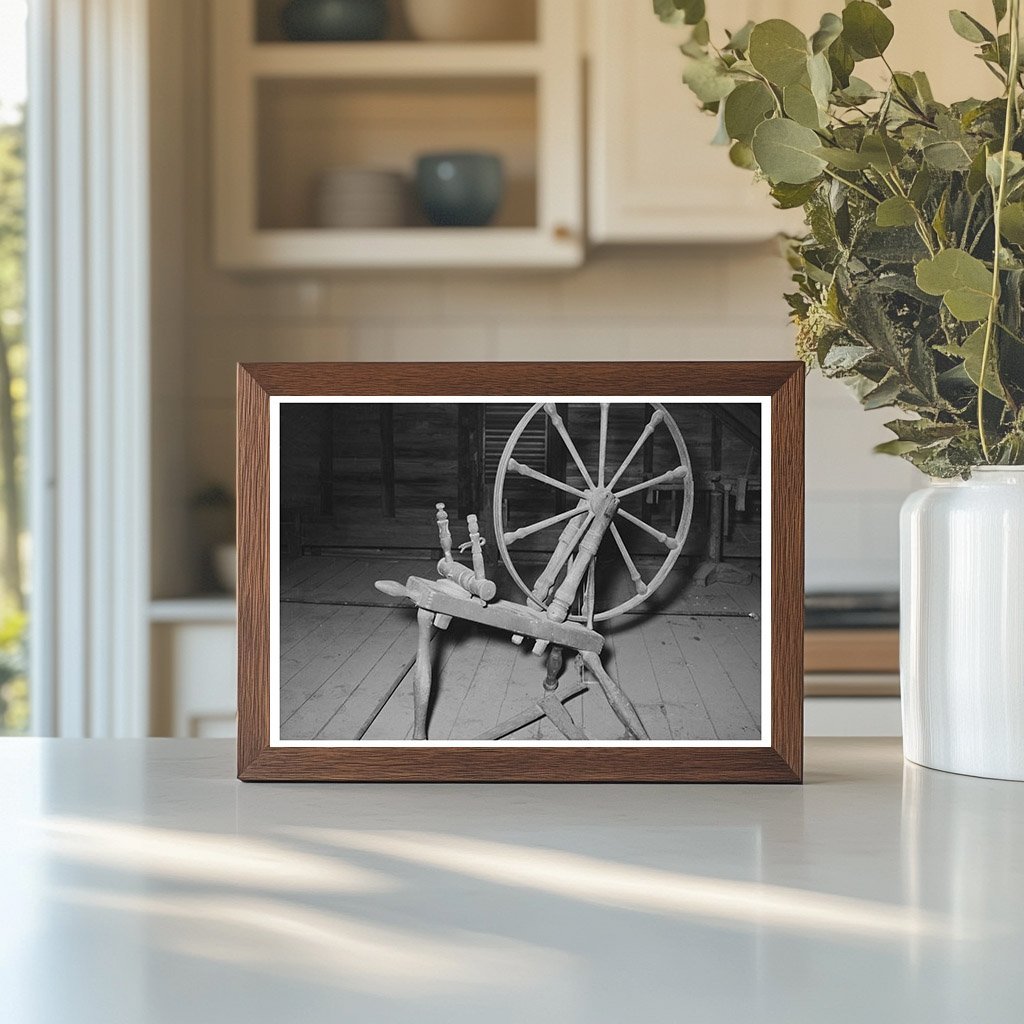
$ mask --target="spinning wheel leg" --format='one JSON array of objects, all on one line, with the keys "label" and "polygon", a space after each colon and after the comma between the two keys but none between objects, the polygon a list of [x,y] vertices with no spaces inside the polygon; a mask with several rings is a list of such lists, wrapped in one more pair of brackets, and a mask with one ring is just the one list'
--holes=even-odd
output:
[{"label": "spinning wheel leg", "polygon": [[557,645],[553,645],[550,649],[547,660],[546,673],[543,685],[545,691],[552,692],[558,689],[558,677],[562,669],[564,661],[563,654],[563,649]]},{"label": "spinning wheel leg", "polygon": [[413,739],[425,741],[428,709],[432,682],[431,652],[430,645],[434,613],[421,607],[417,612],[417,619],[419,627],[418,644],[414,681],[414,726]]},{"label": "spinning wheel leg", "polygon": [[612,709],[623,724],[636,739],[650,739],[631,701],[618,684],[604,668],[598,654],[591,652],[580,652],[582,658],[587,667],[599,682]]}]

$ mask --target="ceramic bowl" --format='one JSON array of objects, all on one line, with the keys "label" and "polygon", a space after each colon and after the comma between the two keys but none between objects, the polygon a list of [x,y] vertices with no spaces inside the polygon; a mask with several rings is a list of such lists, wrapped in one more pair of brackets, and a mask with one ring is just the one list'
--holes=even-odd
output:
[{"label": "ceramic bowl", "polygon": [[416,172],[416,188],[419,201],[428,220],[435,226],[477,227],[487,225],[496,215],[504,195],[504,176],[502,160],[495,154],[479,152],[447,152],[426,154],[418,158]]},{"label": "ceramic bowl", "polygon": [[381,39],[386,31],[388,18],[387,0],[290,0],[283,9],[281,15],[282,29],[286,38],[293,41],[366,41]]},{"label": "ceramic bowl", "polygon": [[343,167],[327,171],[321,176],[316,197],[316,223],[324,228],[357,229],[394,228],[403,226],[406,221],[408,189],[405,176],[396,172],[369,168]]},{"label": "ceramic bowl", "polygon": [[509,0],[404,0],[404,10],[409,27],[416,38],[426,41],[483,41],[525,39],[532,36],[532,3]]}]

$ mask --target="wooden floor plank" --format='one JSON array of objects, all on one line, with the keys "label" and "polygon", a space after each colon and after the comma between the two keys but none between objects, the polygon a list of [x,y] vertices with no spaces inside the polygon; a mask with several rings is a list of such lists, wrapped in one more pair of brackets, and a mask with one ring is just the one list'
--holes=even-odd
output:
[{"label": "wooden floor plank", "polygon": [[[405,675],[405,677],[365,734],[364,741],[411,739],[414,713],[413,686],[414,669]],[[464,627],[454,621],[447,631],[442,631],[435,639],[432,651],[433,657],[432,668],[434,679],[443,678],[448,662],[459,646],[458,640]]]},{"label": "wooden floor plank", "polygon": [[643,630],[646,618],[637,617],[630,620],[627,628],[618,630],[601,655],[605,667],[633,703],[651,739],[669,739],[668,723],[660,708],[665,700],[643,636]]},{"label": "wooden floor plank", "polygon": [[385,608],[342,608],[337,615],[327,621],[337,629],[332,642],[326,643],[318,654],[310,660],[281,686],[280,712],[282,728],[287,721],[308,698],[337,670],[393,610]]},{"label": "wooden floor plank", "polygon": [[737,618],[729,622],[730,627],[736,635],[740,644],[758,667],[761,663],[762,624],[760,619],[750,618]]},{"label": "wooden floor plank", "polygon": [[[331,607],[329,615],[312,629],[301,639],[282,652],[279,665],[279,674],[282,690],[296,674],[331,647],[337,644],[342,637],[361,627],[361,622],[367,613],[366,609]],[[303,605],[304,609],[316,608],[319,606]],[[320,614],[317,612],[310,613],[315,616]]]},{"label": "wooden floor plank", "polygon": [[509,678],[516,660],[517,651],[507,634],[480,630],[485,648],[472,682],[453,724],[450,735],[454,739],[473,739],[497,725]]},{"label": "wooden floor plank", "polygon": [[391,610],[372,632],[365,634],[363,639],[314,692],[309,695],[282,724],[282,737],[290,739],[318,739],[323,729],[404,632],[408,620],[396,610]]},{"label": "wooden floor plank", "polygon": [[673,616],[669,621],[670,627],[696,686],[704,707],[714,726],[717,738],[725,740],[749,740],[759,738],[759,728],[718,659],[714,649],[701,634],[693,619]]},{"label": "wooden floor plank", "polygon": [[453,738],[452,730],[462,705],[474,685],[475,678],[487,644],[484,632],[473,628],[471,624],[459,623],[459,629],[452,632],[457,623],[453,622],[446,635],[437,641],[452,650],[444,666],[443,671],[436,674],[433,681],[433,698],[431,711],[428,721],[428,737],[437,740]]},{"label": "wooden floor plank", "polygon": [[[282,594],[299,586],[312,577],[325,569],[324,559],[307,556],[302,556],[292,559],[282,559],[279,570],[279,587]],[[350,558],[333,560],[351,561]]]},{"label": "wooden floor plank", "polygon": [[287,603],[281,602],[280,610],[279,650],[281,654],[288,652],[293,646],[314,632],[317,627],[335,614],[336,608],[332,606]]},{"label": "wooden floor plank", "polygon": [[398,677],[400,672],[403,679],[414,672],[414,664],[418,643],[418,625],[414,610],[410,608],[408,612],[398,608],[394,614],[401,622],[404,615],[405,624],[401,634],[384,654],[380,660],[363,679],[359,685],[345,700],[319,734],[319,738],[332,740],[357,739],[356,734],[376,707],[383,709],[383,703],[402,681]]},{"label": "wooden floor plank", "polygon": [[697,686],[686,660],[678,645],[667,616],[652,616],[644,620],[641,634],[655,672],[663,698],[661,710],[665,717],[665,729],[672,739],[711,739],[722,738]]},{"label": "wooden floor plank", "polygon": [[761,675],[759,665],[738,642],[730,622],[713,619],[701,619],[700,623],[702,634],[711,638],[717,656],[755,722],[760,726],[761,686]]},{"label": "wooden floor plank", "polygon": [[281,584],[281,595],[282,599],[305,601],[309,603],[309,596],[320,583],[338,573],[343,571],[354,563],[356,559],[346,556],[332,556],[314,557],[310,556],[309,560],[313,565],[314,571],[305,576],[298,582],[289,586],[287,590]]}]

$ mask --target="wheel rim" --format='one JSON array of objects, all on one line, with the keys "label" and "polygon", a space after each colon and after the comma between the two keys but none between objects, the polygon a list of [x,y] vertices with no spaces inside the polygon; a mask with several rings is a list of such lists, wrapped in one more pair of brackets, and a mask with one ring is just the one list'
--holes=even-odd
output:
[{"label": "wheel rim", "polygon": [[[643,443],[649,443],[660,426],[668,431],[679,459],[678,468],[684,471],[680,518],[671,540],[675,546],[669,547],[655,575],[645,583],[645,590],[610,608],[593,612],[592,622],[605,621],[639,606],[651,598],[665,581],[679,557],[691,523],[694,500],[692,468],[686,444],[673,417],[662,403],[647,403],[661,418],[650,435]],[[537,414],[545,410],[546,403],[540,402],[534,404],[522,417],[509,436],[497,468],[493,491],[493,521],[495,525],[495,541],[502,561],[511,578],[532,605],[546,610],[550,604],[550,589],[546,600],[538,599],[515,566],[506,538],[507,526],[504,515],[504,498],[505,482],[514,458],[515,449],[526,428]],[[599,479],[604,480],[606,446],[605,427],[607,420],[602,412],[602,439],[599,452]],[[613,484],[623,474],[642,449],[643,444],[637,443],[615,473]],[[612,528],[620,518],[655,534],[659,533],[618,508],[612,520]],[[583,474],[585,486],[590,475],[573,448],[570,452]],[[576,613],[566,616],[570,621],[587,622],[590,616]],[[555,521],[568,522],[574,518],[568,509]],[[650,486],[650,482],[622,490],[632,493]],[[615,541],[622,554],[625,545]],[[586,510],[580,509],[575,515],[586,515]],[[544,475],[531,472],[534,477]],[[570,487],[577,494],[584,493]]]}]

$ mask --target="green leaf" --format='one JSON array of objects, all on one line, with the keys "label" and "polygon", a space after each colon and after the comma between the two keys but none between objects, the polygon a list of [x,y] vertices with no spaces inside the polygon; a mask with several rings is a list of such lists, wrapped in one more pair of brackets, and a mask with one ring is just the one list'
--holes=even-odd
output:
[{"label": "green leaf", "polygon": [[749,145],[756,127],[775,110],[775,99],[769,88],[761,82],[747,82],[739,84],[725,101],[725,126],[731,138]]},{"label": "green leaf", "polygon": [[919,206],[923,204],[929,193],[934,181],[934,175],[927,164],[922,164],[919,170],[915,176],[908,194],[908,196],[912,202]]},{"label": "green leaf", "polygon": [[724,49],[740,53],[746,53],[749,47],[751,33],[756,23],[753,21],[748,21],[745,25],[735,32],[730,35],[729,42],[725,45]]},{"label": "green leaf", "polygon": [[902,147],[894,139],[878,134],[871,134],[864,137],[861,145],[860,152],[869,162],[870,166],[883,173],[892,173],[903,159],[904,153]]},{"label": "green leaf", "polygon": [[[980,386],[981,372],[984,351],[985,325],[981,325],[959,346],[940,346],[937,350],[953,358],[963,360],[963,369],[975,386]],[[989,359],[985,374],[985,391],[998,398],[1005,400],[1005,392],[999,380],[995,362],[995,342],[990,345]]]},{"label": "green leaf", "polygon": [[912,77],[917,88],[918,94],[926,104],[934,103],[934,95],[928,78],[925,72],[921,71],[913,72]]},{"label": "green leaf", "polygon": [[773,84],[783,87],[796,83],[805,73],[809,52],[807,39],[795,26],[781,19],[770,19],[755,26],[752,31],[747,56],[754,68]]},{"label": "green leaf", "polygon": [[891,440],[874,446],[873,451],[877,454],[885,454],[899,456],[905,455],[908,452],[914,451],[920,447],[919,443],[915,441],[903,440]]},{"label": "green leaf", "polygon": [[[1006,154],[1006,176],[1008,191],[1013,191],[1016,183],[1024,173],[1024,157],[1012,150]],[[988,157],[986,164],[986,177],[993,191],[997,190],[999,185],[1003,166],[1003,152],[997,152]]]},{"label": "green leaf", "polygon": [[861,59],[880,57],[886,50],[894,35],[894,25],[879,8],[865,0],[853,0],[843,10],[843,39]]},{"label": "green leaf", "polygon": [[662,22],[670,24],[682,24],[695,25],[705,17],[705,0],[653,0],[653,10]]},{"label": "green leaf", "polygon": [[936,169],[948,171],[959,171],[968,170],[971,165],[971,158],[961,143],[943,140],[924,145],[922,149],[923,158]]},{"label": "green leaf", "polygon": [[787,119],[778,118],[760,123],[753,135],[752,148],[761,171],[773,183],[803,184],[819,178],[826,165],[825,161],[814,152],[819,148],[820,140],[815,132]]},{"label": "green leaf", "polygon": [[979,22],[964,11],[949,10],[949,19],[954,31],[963,38],[975,44],[980,44],[987,41],[991,42],[995,40],[995,36]]},{"label": "green leaf", "polygon": [[897,400],[902,389],[900,378],[894,374],[876,387],[861,398],[861,402],[866,410],[872,410],[893,405]]},{"label": "green leaf", "polygon": [[1007,0],[993,0],[993,7],[997,25],[1006,17],[1007,11]]},{"label": "green leaf", "polygon": [[1001,234],[1005,240],[1017,245],[1024,246],[1024,203],[1014,203],[1006,206],[1002,211],[1001,224]]},{"label": "green leaf", "polygon": [[855,66],[855,55],[842,36],[827,49],[828,60],[837,88],[845,89],[850,85],[852,72]]},{"label": "green leaf", "polygon": [[992,273],[981,260],[960,249],[946,249],[930,259],[922,260],[915,268],[917,284],[920,289],[930,295],[942,296],[947,307],[954,317],[964,322],[972,322],[986,318],[989,312]]},{"label": "green leaf", "polygon": [[827,116],[833,84],[833,77],[826,55],[820,54],[811,57],[807,63],[808,78],[811,91],[819,108],[823,114],[823,124],[827,123]]},{"label": "green leaf", "polygon": [[971,160],[965,184],[970,195],[976,196],[986,184],[986,168],[988,156],[988,151],[986,147],[982,147]]},{"label": "green leaf", "polygon": [[737,85],[734,79],[728,74],[716,59],[689,59],[684,70],[683,81],[700,100],[706,104],[720,101],[729,95]]},{"label": "green leaf", "polygon": [[876,208],[875,219],[876,225],[881,228],[911,226],[917,222],[917,215],[914,207],[910,200],[897,196],[885,200]]},{"label": "green leaf", "polygon": [[947,215],[949,210],[950,192],[947,188],[943,193],[931,223],[941,246],[946,247],[949,243],[949,238],[946,226]]},{"label": "green leaf", "polygon": [[736,166],[748,170],[758,170],[757,163],[752,150],[749,145],[741,141],[735,141],[730,149],[729,156],[731,163]]},{"label": "green leaf", "polygon": [[899,419],[886,423],[885,427],[895,434],[899,440],[916,442],[920,444],[927,444],[957,436],[964,429],[957,423],[941,423],[922,418],[915,420],[909,420]]},{"label": "green leaf", "polygon": [[835,40],[839,38],[843,30],[843,23],[841,18],[831,13],[827,13],[821,16],[819,29],[811,36],[811,43],[812,53],[816,55],[828,49]]},{"label": "green leaf", "polygon": [[819,147],[813,152],[831,165],[845,171],[854,171],[863,170],[871,166],[870,159],[858,152],[845,149],[829,147]]},{"label": "green leaf", "polygon": [[803,206],[816,192],[818,185],[817,181],[797,185],[786,183],[779,183],[772,186],[771,194],[779,209],[793,209]]},{"label": "green leaf", "polygon": [[855,106],[876,98],[880,95],[870,84],[855,76],[851,76],[847,86],[841,90],[840,94],[843,100]]},{"label": "green leaf", "polygon": [[786,114],[790,119],[807,128],[816,129],[824,126],[823,114],[811,90],[809,82],[802,81],[786,86],[783,90],[783,106]]}]

